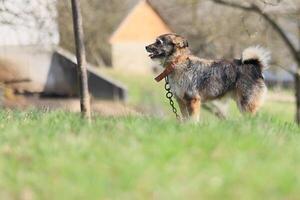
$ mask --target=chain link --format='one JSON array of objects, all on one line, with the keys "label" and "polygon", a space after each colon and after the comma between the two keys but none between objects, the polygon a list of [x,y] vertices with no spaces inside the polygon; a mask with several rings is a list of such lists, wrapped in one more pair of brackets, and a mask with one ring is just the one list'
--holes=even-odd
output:
[{"label": "chain link", "polygon": [[165,79],[165,83],[166,97],[169,101],[169,103],[172,108],[172,110],[178,120],[180,120],[180,116],[179,116],[173,100],[172,97],[174,96],[172,92],[171,93],[171,88],[169,82],[168,76],[166,76]]}]

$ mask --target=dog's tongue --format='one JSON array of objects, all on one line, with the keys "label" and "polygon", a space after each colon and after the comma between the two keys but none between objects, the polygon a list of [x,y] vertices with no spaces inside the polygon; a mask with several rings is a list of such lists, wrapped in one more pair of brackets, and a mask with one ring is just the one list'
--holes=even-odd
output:
[{"label": "dog's tongue", "polygon": [[173,64],[171,64],[167,66],[162,73],[158,75],[155,79],[158,83],[159,82],[173,72],[175,68]]}]

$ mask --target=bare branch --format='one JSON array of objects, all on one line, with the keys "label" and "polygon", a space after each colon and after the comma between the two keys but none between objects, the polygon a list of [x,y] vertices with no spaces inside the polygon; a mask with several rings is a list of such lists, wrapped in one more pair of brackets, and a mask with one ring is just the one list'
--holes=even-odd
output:
[{"label": "bare branch", "polygon": [[285,71],[291,75],[294,76],[296,72],[292,70],[288,69],[285,68],[281,66],[276,66],[279,68]]},{"label": "bare branch", "polygon": [[266,5],[275,6],[279,4],[282,0],[277,0],[275,3],[269,2],[265,0],[259,0]]},{"label": "bare branch", "polygon": [[214,2],[222,5],[231,7],[241,9],[245,11],[249,11],[253,12],[255,8],[254,8],[251,6],[246,6],[238,4],[232,2],[228,2],[221,0],[211,0]]},{"label": "bare branch", "polygon": [[240,9],[245,11],[252,12],[256,13],[264,18],[272,27],[279,35],[287,46],[291,53],[292,53],[293,57],[297,62],[298,63],[300,63],[300,56],[298,51],[286,34],[281,26],[266,13],[258,6],[257,5],[253,3],[248,6],[246,6],[239,4],[231,2],[227,2],[222,0],[211,0],[214,2],[222,5]]}]

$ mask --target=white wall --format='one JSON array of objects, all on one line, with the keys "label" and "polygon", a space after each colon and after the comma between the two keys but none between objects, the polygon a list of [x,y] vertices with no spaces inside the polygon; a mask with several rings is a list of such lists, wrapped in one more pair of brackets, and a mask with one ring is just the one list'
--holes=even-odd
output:
[{"label": "white wall", "polygon": [[[30,82],[21,84],[23,85],[17,88],[19,91],[26,90],[32,92],[40,92],[44,89],[47,79],[48,74],[50,69],[53,51],[49,49],[49,50],[41,47],[33,46],[4,46],[0,48],[0,64],[5,64],[0,66],[0,70],[1,76],[5,75],[1,73],[7,73],[6,77],[0,78],[9,81],[10,79],[15,80],[30,79]],[[5,68],[5,66],[9,67],[7,71]]]},{"label": "white wall", "polygon": [[153,68],[156,64],[149,58],[148,54],[145,49],[145,46],[148,44],[142,43],[120,43],[116,44],[112,44],[112,59],[113,67],[119,70],[122,70],[134,73],[151,73],[153,72]]}]

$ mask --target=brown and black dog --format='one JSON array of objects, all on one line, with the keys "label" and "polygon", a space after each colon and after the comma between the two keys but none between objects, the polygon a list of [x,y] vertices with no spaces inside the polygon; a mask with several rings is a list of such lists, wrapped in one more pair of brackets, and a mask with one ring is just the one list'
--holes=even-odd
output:
[{"label": "brown and black dog", "polygon": [[199,58],[193,55],[189,49],[187,40],[182,36],[175,34],[165,34],[158,37],[154,43],[146,46],[146,50],[150,53],[150,59],[159,60],[165,70],[157,79],[158,81],[168,76],[172,92],[173,92],[179,105],[183,118],[198,121],[200,116],[200,109],[201,103],[222,97],[226,94],[230,93],[242,112],[256,113],[262,103],[267,90],[262,73],[263,70],[267,68],[270,57],[270,53],[259,46],[246,48],[242,53],[241,59],[226,60],[222,59],[218,60],[210,60]]}]

